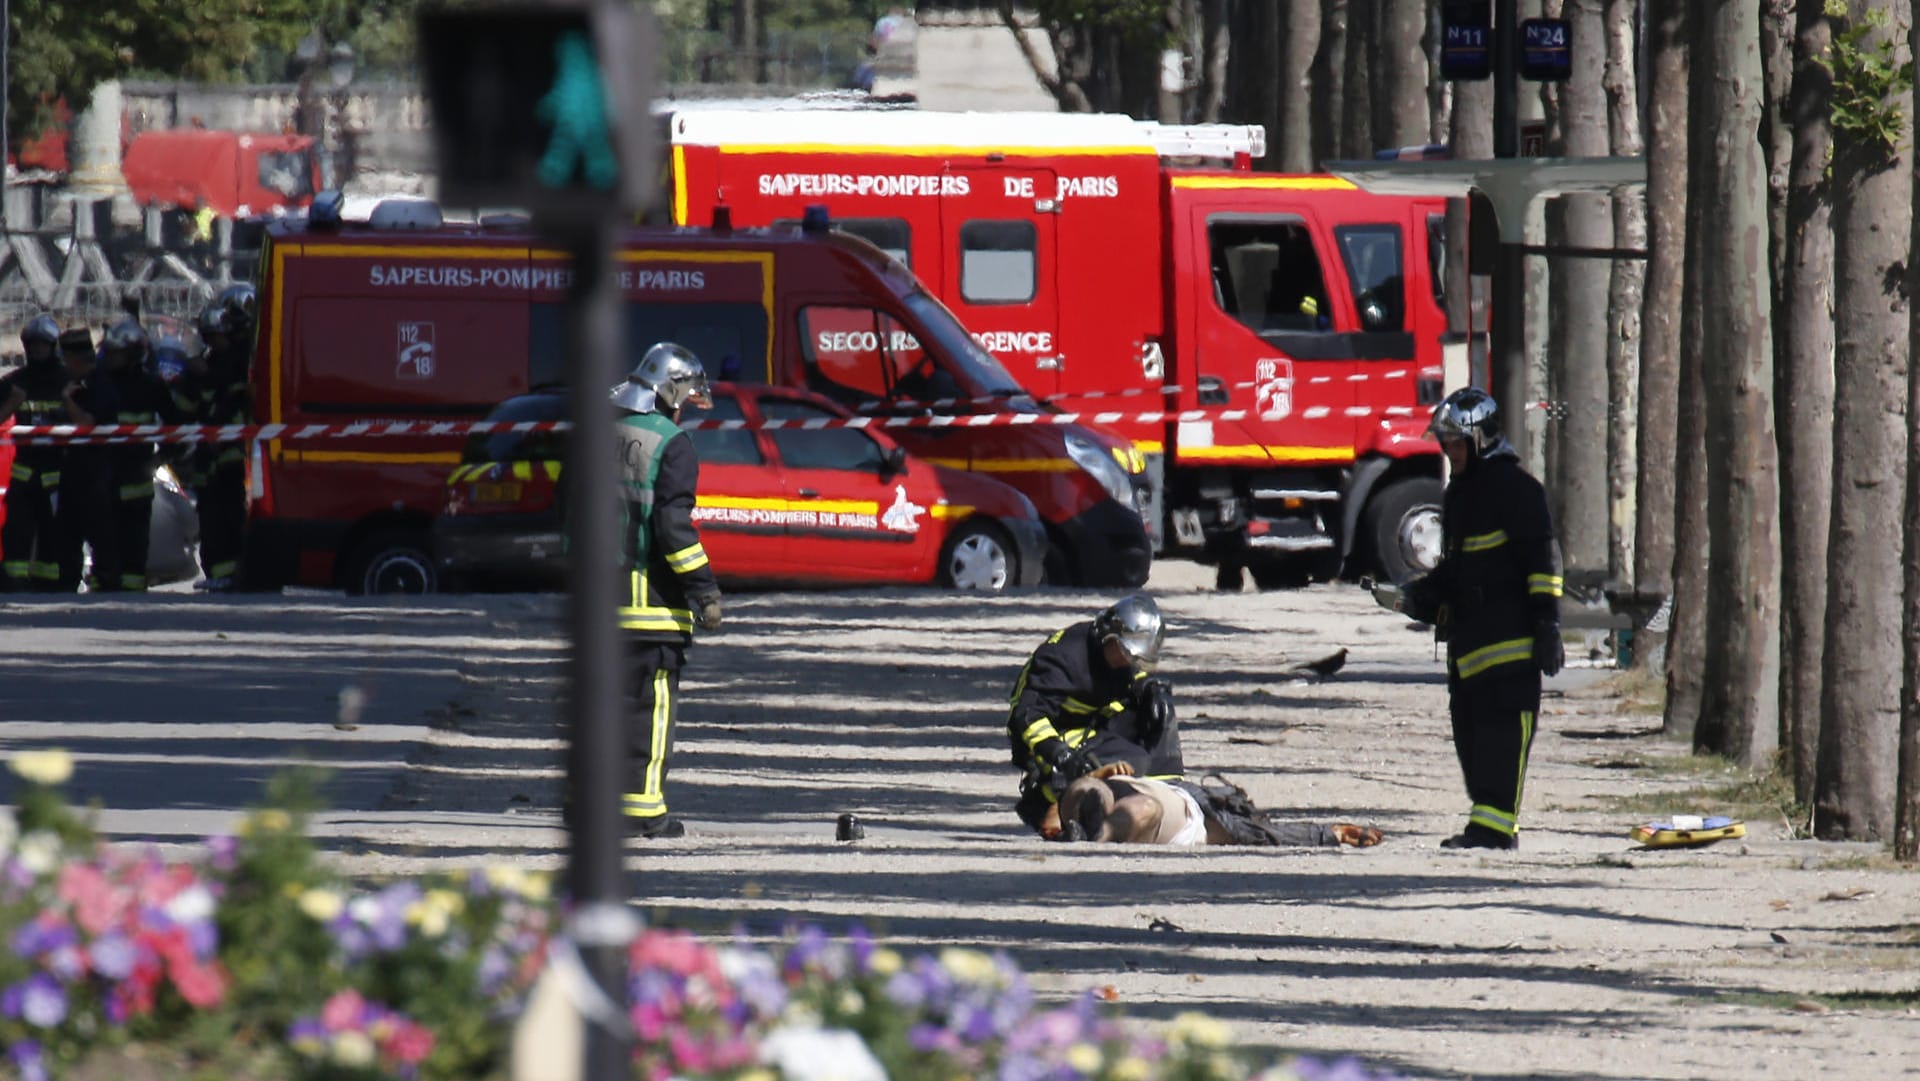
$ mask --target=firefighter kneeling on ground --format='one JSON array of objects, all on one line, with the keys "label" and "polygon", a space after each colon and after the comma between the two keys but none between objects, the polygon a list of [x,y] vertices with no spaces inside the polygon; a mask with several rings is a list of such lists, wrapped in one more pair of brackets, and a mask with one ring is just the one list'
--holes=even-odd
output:
[{"label": "firefighter kneeling on ground", "polygon": [[626,380],[609,394],[613,404],[627,413],[618,423],[622,500],[626,512],[625,547],[630,591],[618,613],[627,641],[630,696],[629,757],[634,773],[622,803],[630,837],[669,838],[684,836],[684,825],[669,816],[664,785],[679,697],[679,677],[695,627],[711,632],[721,625],[720,591],[692,519],[699,462],[692,440],[676,421],[684,405],[711,405],[707,374],[695,354],[678,345],[665,341],[650,348]]},{"label": "firefighter kneeling on ground", "polygon": [[1442,848],[1517,848],[1518,812],[1541,699],[1542,675],[1556,675],[1565,660],[1557,613],[1562,583],[1547,500],[1542,485],[1522,468],[1514,449],[1501,432],[1496,401],[1480,389],[1466,388],[1451,395],[1436,408],[1428,431],[1440,442],[1453,471],[1442,505],[1443,558],[1432,572],[1405,585],[1396,606],[1414,619],[1431,624],[1447,644],[1450,714],[1454,741],[1472,806],[1464,831],[1443,841]]},{"label": "firefighter kneeling on ground", "polygon": [[[63,451],[60,446],[20,445],[16,449],[5,499],[5,524],[0,530],[0,592],[47,592],[55,590],[60,567],[55,516]],[[52,317],[42,314],[30,320],[20,334],[27,363],[0,381],[0,423],[12,417],[16,424],[36,426],[60,424],[66,420],[61,395],[69,379],[59,357],[60,328]]]}]

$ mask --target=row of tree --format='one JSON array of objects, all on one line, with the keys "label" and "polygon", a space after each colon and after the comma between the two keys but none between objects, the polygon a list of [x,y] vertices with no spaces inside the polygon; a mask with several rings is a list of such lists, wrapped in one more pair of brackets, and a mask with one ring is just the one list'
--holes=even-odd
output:
[{"label": "row of tree", "polygon": [[[1668,732],[1750,767],[1784,770],[1818,837],[1890,840],[1908,860],[1920,851],[1920,381],[1910,360],[1920,345],[1920,322],[1909,317],[1913,279],[1912,64],[1920,40],[1908,0],[1535,0],[1525,12],[1569,19],[1576,45],[1573,78],[1540,91],[1551,154],[1647,156],[1646,190],[1557,200],[1546,219],[1548,241],[1568,248],[1647,252],[1647,260],[1546,259],[1546,326],[1537,394],[1558,403],[1543,458],[1570,569],[1673,598],[1665,722]],[[1435,0],[1137,0],[1039,0],[1034,4],[1054,56],[1035,69],[1064,109],[1118,110],[1165,120],[1259,122],[1269,130],[1268,168],[1304,172],[1329,159],[1370,157],[1380,147],[1448,141],[1456,159],[1491,156],[1488,85],[1439,81]],[[1182,94],[1164,93],[1165,49],[1179,50],[1188,78]],[[1002,20],[1019,27],[1024,12],[1000,0]]]}]

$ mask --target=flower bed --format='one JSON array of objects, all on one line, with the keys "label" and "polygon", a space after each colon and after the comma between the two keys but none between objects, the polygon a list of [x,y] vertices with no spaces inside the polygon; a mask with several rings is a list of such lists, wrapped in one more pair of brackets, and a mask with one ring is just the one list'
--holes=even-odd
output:
[{"label": "flower bed", "polygon": [[[295,777],[275,780],[267,808],[248,815],[234,837],[212,839],[190,858],[167,860],[148,847],[104,845],[58,795],[72,762],[56,751],[17,755],[10,766],[26,783],[15,815],[0,815],[0,935],[0,1042],[16,1075],[36,1081],[115,1047],[158,1048],[201,1067],[247,1061],[258,1077],[471,1079],[509,1076],[515,1020],[554,994],[540,978],[565,945],[554,938],[562,912],[543,876],[507,867],[355,887],[318,861],[301,828],[313,789]],[[1264,1067],[1233,1045],[1223,1023],[1186,1013],[1160,1029],[1134,1024],[1090,993],[1062,1007],[1037,1002],[1022,972],[1005,956],[958,949],[906,957],[857,930],[840,939],[800,926],[770,949],[739,939],[716,943],[669,928],[645,928],[632,943],[626,1002],[636,1079],[773,1081],[831,1076],[847,1081],[936,1078],[946,1081],[1266,1081],[1381,1078],[1350,1059],[1328,1064],[1304,1058]]]}]

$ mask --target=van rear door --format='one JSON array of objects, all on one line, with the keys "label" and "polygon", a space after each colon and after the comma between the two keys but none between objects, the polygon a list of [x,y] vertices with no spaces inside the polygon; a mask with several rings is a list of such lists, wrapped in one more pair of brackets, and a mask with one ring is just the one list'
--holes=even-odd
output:
[{"label": "van rear door", "polygon": [[949,166],[947,175],[961,182],[942,185],[939,266],[914,268],[988,351],[994,354],[1021,385],[1037,395],[1052,395],[1060,390],[1060,371],[1066,361],[1059,343],[1058,247],[1056,234],[1057,178],[1053,170],[1025,166],[989,167]]}]

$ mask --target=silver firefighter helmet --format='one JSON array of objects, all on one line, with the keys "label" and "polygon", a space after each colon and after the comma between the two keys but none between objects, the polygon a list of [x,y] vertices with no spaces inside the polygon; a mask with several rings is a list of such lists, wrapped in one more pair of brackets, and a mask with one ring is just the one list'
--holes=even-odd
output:
[{"label": "silver firefighter helmet", "polygon": [[1095,620],[1095,637],[1103,644],[1109,640],[1117,640],[1137,671],[1151,672],[1157,664],[1164,636],[1164,625],[1157,605],[1150,596],[1140,592],[1122,599],[1101,613]]},{"label": "silver firefighter helmet", "polygon": [[1481,389],[1469,387],[1454,391],[1436,407],[1427,430],[1436,439],[1445,440],[1452,439],[1466,442],[1476,457],[1483,457],[1499,448],[1504,442],[1497,403],[1493,397]]},{"label": "silver firefighter helmet", "polygon": [[635,413],[660,412],[669,414],[690,403],[705,406],[711,404],[709,381],[705,369],[695,354],[684,347],[671,342],[661,342],[649,348],[624,382],[612,388],[610,399],[616,406]]}]

